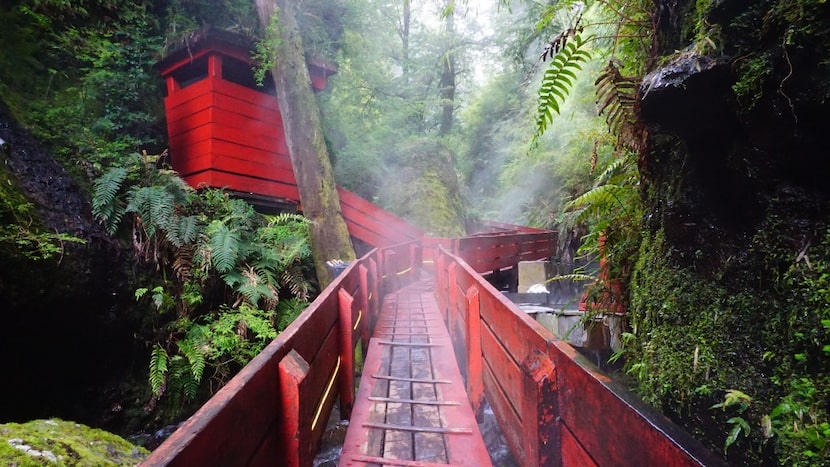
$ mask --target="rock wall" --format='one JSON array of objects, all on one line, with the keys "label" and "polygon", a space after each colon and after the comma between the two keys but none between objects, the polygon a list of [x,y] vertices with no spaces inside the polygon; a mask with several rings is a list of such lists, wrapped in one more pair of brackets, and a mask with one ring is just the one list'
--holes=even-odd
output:
[{"label": "rock wall", "polygon": [[[830,10],[820,1],[677,1],[659,0],[655,14],[661,63],[645,77],[639,96],[640,118],[649,126],[649,149],[641,159],[645,233],[631,289],[631,322],[637,336],[628,366],[642,395],[735,462],[799,463],[827,450],[822,443],[804,434],[814,426],[817,437],[826,440],[830,435],[819,428],[827,421],[830,374],[830,303],[822,290],[830,259],[830,184],[825,180],[830,171],[825,142],[830,118]],[[787,401],[816,416],[809,420],[775,409]],[[731,388],[749,396],[715,410],[710,407],[722,402]],[[731,443],[725,441],[739,423],[737,418],[747,422]]]},{"label": "rock wall", "polygon": [[0,107],[0,137],[7,143],[2,153],[4,182],[34,207],[25,219],[13,220],[4,209],[3,223],[27,222],[32,230],[65,233],[81,239],[84,243],[63,242],[61,252],[48,259],[34,260],[21,253],[21,247],[6,243],[0,244],[0,345],[0,355],[4,356],[4,382],[0,391],[0,421],[22,421],[39,417],[64,417],[100,426],[119,416],[120,393],[115,382],[130,372],[134,353],[133,333],[137,327],[136,317],[131,315],[133,299],[127,288],[129,260],[107,237],[92,218],[88,196],[29,134],[19,126],[4,108]]}]

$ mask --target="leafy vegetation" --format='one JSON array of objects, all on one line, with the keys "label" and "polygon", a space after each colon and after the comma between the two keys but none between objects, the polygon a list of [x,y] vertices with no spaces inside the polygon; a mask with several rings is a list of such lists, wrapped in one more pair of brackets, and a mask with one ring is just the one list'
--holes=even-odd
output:
[{"label": "leafy vegetation", "polygon": [[83,243],[84,240],[65,233],[55,232],[50,232],[44,228],[36,212],[36,206],[16,190],[8,169],[4,166],[0,170],[0,247],[4,249],[32,260],[44,260],[56,257],[62,258],[65,243]]},{"label": "leafy vegetation", "polygon": [[567,40],[568,36],[563,36],[550,45],[550,50],[555,51],[556,55],[551,57],[550,65],[545,72],[539,92],[539,107],[536,121],[537,131],[537,136],[543,134],[546,130],[553,117],[552,112],[560,113],[560,102],[564,100],[577,77],[575,71],[581,70],[579,63],[590,59],[590,54],[583,49],[585,42],[580,35],[574,34],[571,41]]},{"label": "leafy vegetation", "polygon": [[[754,171],[761,152],[779,159],[784,150],[753,141],[748,153],[732,148],[726,154],[728,171],[741,156],[751,177],[765,177],[767,183],[783,185],[775,195],[764,195],[759,203],[766,214],[728,220],[718,218],[723,210],[705,203],[689,187],[700,190],[706,169],[689,165],[700,142],[679,142],[677,138],[650,135],[637,116],[639,76],[660,66],[661,54],[671,55],[689,40],[694,41],[694,53],[734,57],[736,110],[754,132],[771,107],[787,110],[782,117],[790,123],[820,110],[792,82],[810,69],[826,77],[825,60],[817,64],[804,55],[807,37],[820,37],[828,19],[817,14],[820,1],[756,3],[737,13],[710,2],[685,2],[654,12],[646,3],[600,2],[602,9],[616,25],[612,34],[596,33],[598,38],[611,37],[611,58],[596,80],[598,104],[614,137],[614,157],[592,187],[565,205],[573,213],[563,219],[589,226],[580,249],[601,254],[606,266],[591,293],[600,309],[615,280],[632,285],[619,297],[629,305],[630,331],[623,334],[625,367],[638,393],[736,463],[776,462],[787,465],[821,465],[827,454],[827,407],[818,400],[827,401],[826,303],[820,303],[825,254],[823,248],[816,245],[827,220],[809,209],[824,206],[825,194],[814,192],[815,199],[795,188],[805,179],[789,177],[793,168],[775,164],[788,174],[781,177]],[[798,82],[821,93],[826,92],[826,78]],[[787,133],[778,129],[776,134],[787,139]],[[731,23],[722,20],[735,13]]]},{"label": "leafy vegetation", "polygon": [[149,382],[155,397],[171,394],[174,400],[183,395],[187,401],[196,398],[206,368],[211,368],[213,381],[220,384],[261,350],[301,307],[294,301],[281,302],[283,297],[309,298],[312,288],[306,273],[310,252],[307,234],[308,222],[302,216],[291,214],[261,217],[243,200],[230,198],[221,191],[213,190],[197,193],[168,169],[156,169],[158,157],[145,154],[134,159],[135,165],[112,168],[95,182],[92,210],[112,234],[120,231],[131,239],[135,256],[163,273],[152,278],[154,286],[138,288],[135,295],[137,300],[146,301],[155,309],[150,344]]},{"label": "leafy vegetation", "polygon": [[[604,267],[590,296],[600,313],[607,294],[619,294],[631,319],[622,355],[633,389],[735,463],[821,464],[827,458],[830,336],[826,169],[821,142],[830,91],[826,3],[820,0],[748,2],[615,0],[542,2],[501,2],[497,22],[476,24],[472,2],[312,1],[304,2],[299,21],[310,56],[333,59],[340,65],[328,91],[317,96],[325,113],[326,133],[339,183],[416,221],[431,233],[458,235],[466,215],[559,229],[565,245],[587,259],[601,258]],[[136,337],[146,346],[153,405],[163,397],[176,406],[221,383],[297,315],[312,290],[306,274],[308,251],[304,221],[290,216],[265,218],[220,191],[193,192],[151,155],[163,152],[162,90],[152,66],[159,51],[208,24],[261,38],[252,2],[39,0],[0,5],[0,95],[15,117],[39,136],[85,186],[94,186],[93,209],[108,232],[126,241],[142,264],[135,288],[136,306],[149,308],[146,326]],[[690,141],[638,121],[638,89],[643,77],[679,52],[722,60],[727,106],[738,121],[729,141],[712,138]],[[61,258],[63,244],[75,239],[41,227],[32,203],[11,187],[17,183],[5,168],[0,171],[0,246],[30,258]]]}]

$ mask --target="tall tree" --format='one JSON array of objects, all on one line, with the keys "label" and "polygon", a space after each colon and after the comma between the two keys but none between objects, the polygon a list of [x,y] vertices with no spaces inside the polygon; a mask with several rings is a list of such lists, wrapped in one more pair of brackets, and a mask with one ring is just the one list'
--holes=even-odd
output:
[{"label": "tall tree", "polygon": [[442,72],[440,80],[439,89],[442,109],[442,113],[439,130],[439,135],[444,136],[448,135],[452,129],[455,104],[455,81],[456,77],[455,62],[455,46],[454,42],[456,38],[454,20],[454,9],[452,5],[453,0],[446,0],[444,9],[445,13],[445,24],[447,36],[450,40],[447,51],[442,58]]},{"label": "tall tree", "polygon": [[277,14],[279,42],[276,62],[272,71],[294,174],[297,181],[303,213],[313,222],[310,233],[316,273],[323,287],[333,280],[325,262],[332,259],[352,260],[355,255],[341,209],[332,169],[323,135],[320,113],[312,90],[296,16],[296,4],[290,0],[255,0],[258,14],[263,29],[268,30]]}]

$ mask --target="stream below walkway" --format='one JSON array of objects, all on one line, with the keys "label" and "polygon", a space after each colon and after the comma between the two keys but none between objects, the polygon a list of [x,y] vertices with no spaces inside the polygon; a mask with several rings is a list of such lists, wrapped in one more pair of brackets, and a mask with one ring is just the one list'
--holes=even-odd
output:
[{"label": "stream below walkway", "polygon": [[[478,425],[492,462],[494,466],[505,467],[518,467],[518,463],[514,460],[505,440],[491,407],[485,399],[478,417]],[[340,420],[340,414],[336,405],[330,416],[326,432],[323,436],[322,443],[314,460],[313,467],[332,467],[337,466],[348,426],[348,421]]]}]

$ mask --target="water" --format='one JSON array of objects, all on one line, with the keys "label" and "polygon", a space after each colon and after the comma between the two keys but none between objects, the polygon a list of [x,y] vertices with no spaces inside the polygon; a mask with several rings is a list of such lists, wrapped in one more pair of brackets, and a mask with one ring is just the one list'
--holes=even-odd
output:
[{"label": "water", "polygon": [[[478,425],[494,466],[505,467],[518,467],[519,465],[514,459],[510,451],[490,405],[485,399],[480,410]],[[348,426],[348,421],[341,421],[338,408],[336,405],[329,419],[326,432],[323,437],[320,448],[313,462],[314,467],[330,467],[337,466]]]},{"label": "water", "polygon": [[518,467],[518,464],[513,457],[511,453],[491,407],[485,399],[480,410],[478,425],[494,466],[505,467]]}]

